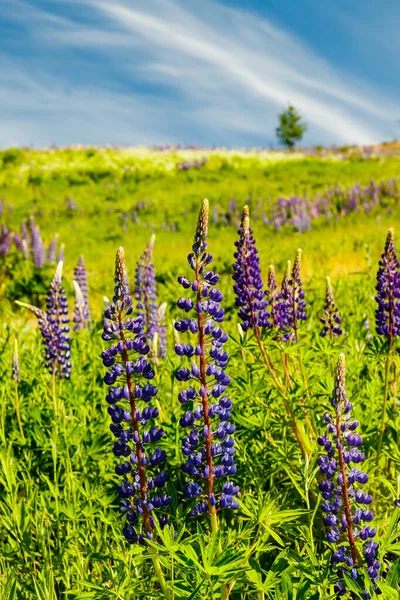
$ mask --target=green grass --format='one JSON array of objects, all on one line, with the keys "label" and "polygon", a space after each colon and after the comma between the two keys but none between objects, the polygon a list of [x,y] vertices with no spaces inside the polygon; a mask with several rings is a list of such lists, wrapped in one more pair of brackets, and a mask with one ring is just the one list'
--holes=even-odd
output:
[{"label": "green grass", "polygon": [[[58,384],[53,398],[51,377],[43,368],[43,349],[34,319],[12,304],[15,298],[42,302],[54,270],[51,266],[38,273],[12,255],[1,261],[0,402],[0,599],[17,600],[123,600],[163,598],[148,548],[125,544],[114,485],[117,481],[100,355],[104,344],[101,339],[102,295],[113,296],[115,250],[123,244],[132,284],[135,264],[152,232],[156,232],[155,260],[160,301],[167,301],[169,359],[156,368],[160,425],[166,430],[162,445],[168,456],[171,529],[163,533],[155,546],[174,599],[221,599],[221,582],[234,583],[230,599],[333,600],[335,576],[329,567],[332,547],[326,541],[321,514],[317,458],[321,451],[312,437],[312,454],[303,459],[274,381],[263,366],[252,334],[240,336],[231,279],[235,233],[234,226],[209,225],[209,247],[214,257],[213,269],[221,273],[230,360],[228,368],[237,446],[237,481],[241,488],[239,512],[221,516],[219,539],[212,535],[206,517],[197,522],[187,519],[187,506],[181,499],[185,478],[180,469],[182,429],[178,426],[183,410],[176,397],[180,389],[172,373],[183,362],[173,353],[174,337],[172,321],[181,316],[175,301],[182,294],[175,281],[178,273],[188,273],[187,261],[200,202],[205,197],[225,211],[232,196],[241,207],[251,195],[254,209],[260,196],[266,208],[279,196],[307,190],[309,195],[336,183],[346,186],[397,177],[400,158],[338,160],[279,155],[213,152],[205,170],[184,173],[174,167],[180,160],[209,153],[94,150],[2,153],[1,194],[14,208],[10,214],[7,208],[2,220],[15,228],[32,210],[47,242],[57,230],[66,246],[65,281],[72,309],[71,275],[80,252],[88,264],[91,305],[96,321],[93,329],[73,335],[73,373],[71,381]],[[375,464],[383,402],[385,343],[374,333],[375,277],[388,226],[400,231],[400,209],[395,205],[390,216],[384,210],[326,222],[319,219],[305,235],[286,229],[278,233],[256,221],[254,225],[265,278],[269,264],[274,262],[280,280],[288,259],[293,259],[297,247],[303,248],[303,275],[310,318],[301,328],[299,351],[306,375],[306,383],[299,370],[297,347],[286,347],[293,384],[288,399],[301,426],[307,429],[307,417],[321,435],[326,430],[323,419],[333,387],[332,366],[343,350],[348,363],[347,392],[360,423],[366,457],[363,469],[370,475],[366,488],[373,493],[381,561],[387,566],[387,552],[400,553],[397,542],[399,513],[392,501],[400,496],[398,429],[398,403],[390,392],[382,458],[379,469]],[[326,274],[331,276],[346,336],[332,343],[319,337]],[[21,379],[19,394],[24,440],[19,431],[15,410],[16,386],[10,375],[14,338],[19,340]],[[382,586],[384,598],[398,598],[398,559]],[[120,217],[142,200],[148,200],[137,225],[129,221],[124,232]],[[263,340],[281,377],[281,349],[265,331]],[[177,231],[162,229],[166,210]],[[67,209],[64,199],[72,195],[78,206],[76,212]]]},{"label": "green grass", "polygon": [[[337,183],[346,187],[358,182],[365,185],[372,178],[378,181],[398,176],[400,157],[340,160],[334,157],[323,159],[294,155],[196,151],[176,153],[142,151],[90,150],[18,151],[4,162],[7,151],[0,154],[3,159],[3,168],[0,172],[0,193],[14,210],[2,218],[11,228],[17,228],[21,220],[33,212],[47,244],[56,231],[66,246],[66,272],[69,277],[79,254],[83,253],[91,275],[91,291],[98,307],[107,291],[106,281],[113,264],[113,254],[118,245],[123,245],[126,251],[128,267],[131,272],[153,230],[157,235],[155,259],[158,276],[164,280],[177,273],[194,229],[199,204],[204,197],[208,198],[212,207],[217,206],[220,213],[227,213],[229,199],[234,197],[239,208],[251,199],[254,211],[260,198],[265,212],[279,196],[307,192],[310,196]],[[380,251],[382,234],[390,223],[396,227],[400,211],[396,206],[390,218],[383,212],[372,216],[356,215],[328,227],[323,221],[313,224],[313,231],[305,236],[289,230],[276,233],[259,222],[254,223],[263,264],[274,263],[283,268],[287,256],[292,255],[298,245],[304,247],[306,278],[319,272],[321,267],[320,254],[325,254],[324,263],[329,272],[340,274],[357,270],[360,257],[359,248],[367,243],[374,261]],[[210,237],[218,263],[229,269],[235,233],[234,228],[210,227]],[[205,156],[211,156],[204,170],[178,171],[176,165],[185,159]],[[143,207],[137,211],[139,225],[134,224],[130,217],[137,204]],[[72,196],[78,210],[68,210],[67,199]]]}]

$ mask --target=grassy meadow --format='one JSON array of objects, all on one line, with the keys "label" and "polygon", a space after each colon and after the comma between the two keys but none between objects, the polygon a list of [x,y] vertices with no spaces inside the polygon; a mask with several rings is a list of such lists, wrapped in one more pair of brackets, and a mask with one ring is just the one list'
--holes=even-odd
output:
[{"label": "grassy meadow", "polygon": [[[396,386],[397,354],[394,350],[386,381],[387,339],[375,333],[375,290],[377,269],[389,226],[400,236],[400,201],[328,219],[323,216],[313,219],[310,230],[301,233],[288,223],[279,230],[264,222],[277,198],[305,194],[311,198],[337,185],[346,188],[400,177],[400,153],[329,152],[325,154],[214,150],[73,148],[40,150],[9,150],[0,152],[0,195],[5,201],[1,222],[14,231],[33,214],[47,247],[56,232],[65,246],[64,283],[72,316],[74,297],[72,283],[74,267],[81,253],[86,259],[93,329],[72,332],[72,380],[54,382],[44,367],[42,340],[33,315],[15,304],[16,299],[43,307],[56,264],[36,268],[13,249],[0,260],[0,598],[5,600],[222,599],[334,600],[338,574],[331,566],[332,544],[327,543],[321,510],[320,476],[317,460],[322,451],[315,438],[325,433],[324,413],[329,410],[337,358],[344,351],[347,365],[346,389],[364,442],[366,486],[372,495],[381,572],[378,584],[381,595],[367,577],[361,555],[357,580],[345,574],[346,598],[386,598],[399,598],[400,550],[398,523],[400,511],[393,502],[400,497],[399,403]],[[159,414],[157,422],[166,432],[159,445],[167,452],[169,508],[169,524],[149,545],[128,544],[124,538],[115,483],[113,444],[100,354],[107,343],[101,339],[103,296],[113,296],[115,252],[124,246],[129,279],[133,288],[135,267],[152,233],[156,234],[154,261],[159,302],[166,302],[168,357],[154,366]],[[185,411],[177,399],[183,385],[173,376],[184,360],[175,354],[173,321],[183,317],[175,303],[183,293],[176,282],[178,274],[189,275],[188,259],[202,198],[208,198],[210,205],[208,247],[213,256],[212,270],[220,274],[229,360],[226,371],[231,378],[229,393],[233,403],[231,420],[236,426],[235,482],[240,486],[239,510],[220,512],[218,533],[211,531],[207,516],[191,520],[182,493],[186,479],[180,468],[182,462],[180,418]],[[293,262],[297,248],[302,248],[302,274],[308,318],[299,328],[299,344],[283,344],[267,329],[262,330],[262,343],[269,353],[287,401],[308,440],[309,450],[304,456],[293,433],[279,387],[266,367],[251,331],[244,333],[239,327],[232,280],[233,255],[240,211],[248,203],[265,284],[270,263],[275,265],[279,286],[289,259]],[[332,341],[319,335],[325,300],[325,279],[329,274],[345,334]],[[15,339],[19,347],[20,384],[11,378],[11,368]],[[381,455],[377,460],[385,387],[388,391]],[[167,597],[153,562],[156,552],[168,587]],[[184,168],[194,161],[201,163],[199,167]],[[15,414],[18,402],[22,423]]]}]

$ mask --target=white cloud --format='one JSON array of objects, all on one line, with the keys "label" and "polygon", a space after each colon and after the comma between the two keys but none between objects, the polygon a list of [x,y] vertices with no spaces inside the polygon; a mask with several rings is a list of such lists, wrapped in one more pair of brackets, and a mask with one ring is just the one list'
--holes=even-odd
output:
[{"label": "white cloud", "polygon": [[[41,124],[40,139],[62,143],[87,140],[97,143],[159,143],[177,141],[216,144],[264,143],[272,139],[278,110],[289,101],[301,110],[309,124],[308,142],[350,142],[367,143],[378,140],[391,128],[391,115],[396,114],[395,104],[375,91],[372,85],[356,79],[349,73],[340,73],[311,50],[304,41],[284,31],[268,20],[207,0],[197,3],[180,0],[148,0],[141,2],[118,0],[57,0],[52,6],[79,6],[79,14],[87,14],[84,20],[37,10],[30,5],[18,11],[18,18],[35,23],[29,34],[33,37],[32,44],[47,48],[50,56],[54,50],[62,56],[77,47],[95,52],[98,59],[103,57],[105,74],[112,69],[116,78],[116,86],[101,86],[101,81],[81,81],[77,71],[72,87],[64,83],[62,64],[60,71],[51,75],[40,69],[29,75],[20,62],[10,67],[3,60],[0,72],[0,108],[10,115],[8,123],[29,122],[33,120]],[[119,91],[119,75],[129,82],[136,90],[130,94]],[[159,88],[141,95],[139,86],[144,82]],[[21,133],[21,127],[15,126],[15,140]],[[13,130],[9,124],[5,142]],[[50,118],[44,119],[47,110]]]}]

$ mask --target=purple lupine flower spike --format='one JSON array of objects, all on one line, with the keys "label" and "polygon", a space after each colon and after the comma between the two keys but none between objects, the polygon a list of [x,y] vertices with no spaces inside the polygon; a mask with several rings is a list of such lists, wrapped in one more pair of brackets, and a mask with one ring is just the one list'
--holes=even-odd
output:
[{"label": "purple lupine flower spike", "polygon": [[319,335],[325,338],[328,334],[331,341],[334,336],[340,336],[343,332],[340,326],[341,324],[341,319],[334,300],[333,291],[330,278],[328,275],[326,281],[326,295],[324,311],[325,316],[320,318],[320,322],[323,324],[323,328]]},{"label": "purple lupine flower spike", "polygon": [[162,527],[168,522],[164,511],[172,500],[163,490],[169,475],[159,467],[166,461],[166,453],[156,445],[164,433],[154,422],[160,411],[151,402],[159,390],[151,382],[155,374],[146,358],[150,350],[143,332],[143,316],[132,318],[133,309],[128,282],[123,248],[118,248],[116,259],[114,296],[104,313],[104,330],[101,338],[107,342],[112,342],[111,346],[102,352],[103,365],[108,369],[104,379],[105,383],[110,386],[106,399],[110,406],[108,410],[112,420],[110,429],[117,439],[114,443],[113,452],[115,456],[124,460],[115,467],[116,474],[123,478],[117,489],[121,501],[120,508],[126,519],[123,534],[129,543],[143,543],[145,539],[152,539],[155,524],[152,513],[156,508],[163,511],[159,520]]},{"label": "purple lupine flower spike", "polygon": [[75,324],[73,330],[85,329],[86,324],[85,313],[85,300],[82,293],[81,289],[77,281],[73,279],[73,284],[75,292],[74,311],[74,316],[73,320]]},{"label": "purple lupine flower spike", "polygon": [[238,505],[237,494],[240,489],[229,480],[222,483],[224,479],[235,475],[233,434],[235,427],[229,420],[233,402],[225,393],[231,378],[224,371],[228,361],[228,353],[222,348],[229,337],[219,325],[224,319],[224,312],[220,304],[223,298],[221,292],[215,287],[220,277],[208,268],[213,258],[207,251],[207,234],[209,209],[208,200],[204,200],[200,212],[192,250],[188,257],[189,266],[194,273],[192,281],[183,276],[178,276],[178,281],[185,291],[190,291],[188,297],[181,297],[176,304],[188,315],[173,324],[180,337],[189,336],[186,344],[177,337],[175,350],[178,355],[187,357],[191,367],[183,366],[175,373],[177,380],[189,384],[178,396],[180,402],[190,408],[180,419],[181,426],[189,430],[182,443],[182,451],[186,459],[181,468],[191,479],[185,486],[184,495],[187,499],[196,499],[189,516],[196,516],[206,512],[210,515],[212,530],[218,528],[216,513],[217,509],[236,509]]},{"label": "purple lupine flower spike", "polygon": [[[76,311],[75,317],[77,318],[75,329],[80,328],[85,328],[90,326],[91,320],[89,303],[87,274],[83,255],[81,255],[74,270],[74,281],[78,284],[81,295],[78,303],[82,304],[83,300],[83,306],[78,307],[77,304],[78,299],[76,294],[76,301],[75,305]],[[82,318],[78,315],[82,314]]]},{"label": "purple lupine flower spike", "polygon": [[37,317],[39,326],[45,347],[45,356],[46,366],[50,373],[56,375],[61,379],[69,379],[71,374],[71,359],[69,328],[68,303],[62,283],[62,262],[59,262],[56,272],[50,286],[47,296],[46,312],[32,305],[17,301],[16,303],[30,310]]},{"label": "purple lupine flower spike", "polygon": [[70,360],[71,356],[70,346],[69,325],[68,304],[65,291],[62,285],[62,270],[63,264],[61,260],[58,265],[47,296],[47,307],[46,316],[51,335],[47,342],[47,366],[50,371],[55,373],[61,378],[69,379],[71,372],[71,364]]},{"label": "purple lupine flower spike", "polygon": [[239,230],[238,229],[239,238],[235,243],[237,250],[234,254],[236,260],[233,266],[234,291],[236,296],[236,305],[239,309],[239,317],[243,320],[242,328],[244,331],[268,325],[268,314],[266,310],[267,303],[263,289],[263,284],[261,276],[260,262],[256,246],[256,242],[250,227],[249,214],[249,209],[247,205],[243,209],[241,223]]},{"label": "purple lupine flower spike", "polygon": [[53,238],[49,245],[47,252],[47,262],[51,264],[55,263],[56,261],[56,252],[59,235],[60,234],[56,233]]},{"label": "purple lupine flower spike", "polygon": [[268,327],[275,328],[279,328],[279,304],[280,294],[278,293],[276,276],[274,266],[270,264],[268,272],[268,277],[267,288],[265,294],[267,305],[267,309],[269,314],[268,323]]},{"label": "purple lupine flower spike", "polygon": [[141,260],[137,263],[135,281],[135,297],[137,301],[137,307],[139,314],[143,316],[145,333],[150,343],[157,330],[157,312],[158,306],[153,259],[153,251],[155,239],[155,235],[153,234],[144,252],[141,256]]},{"label": "purple lupine flower spike", "polygon": [[28,229],[26,225],[26,221],[24,219],[21,223],[21,236],[22,240],[25,240],[28,251],[30,247],[30,239]]},{"label": "purple lupine flower spike", "polygon": [[65,245],[63,242],[60,246],[57,256],[57,261],[64,261],[65,259]]},{"label": "purple lupine flower spike", "polygon": [[287,262],[287,267],[281,285],[281,289],[276,299],[275,308],[275,319],[283,341],[286,341],[291,338],[292,334],[290,330],[290,325],[291,321],[290,316],[290,307],[292,304],[292,293],[290,285],[291,272],[292,268],[290,259]]},{"label": "purple lupine flower spike", "polygon": [[394,230],[390,227],[387,237],[384,252],[379,263],[379,269],[377,275],[377,283],[376,288],[377,292],[376,299],[377,303],[376,316],[376,330],[379,335],[383,335],[389,339],[400,335],[400,305],[399,301],[400,295],[400,282],[399,263],[396,252],[394,242]]},{"label": "purple lupine flower spike", "polygon": [[17,232],[16,231],[13,235],[13,241],[16,248],[18,252],[23,252],[23,241],[21,238],[20,234]]},{"label": "purple lupine flower spike", "polygon": [[[347,399],[345,388],[345,355],[341,354],[338,361],[333,393],[331,398],[332,414],[326,413],[324,419],[327,425],[327,434],[318,438],[318,444],[324,448],[327,454],[318,457],[318,464],[321,472],[325,478],[319,485],[324,501],[322,508],[324,515],[324,523],[327,528],[327,541],[337,546],[332,555],[332,564],[336,567],[340,580],[345,572],[354,579],[358,578],[358,570],[365,566],[369,577],[375,586],[379,576],[380,563],[376,557],[378,544],[373,541],[377,531],[370,524],[374,517],[370,507],[373,497],[361,488],[368,480],[368,475],[357,467],[364,459],[364,454],[361,450],[362,438],[356,431],[358,427],[358,421],[351,418],[352,403]],[[335,587],[335,591],[339,596],[345,594],[345,583],[339,580]]]},{"label": "purple lupine flower spike", "polygon": [[33,262],[35,267],[40,268],[45,264],[46,258],[46,252],[44,244],[41,236],[40,229],[35,223],[33,214],[30,217],[30,227],[32,243]]},{"label": "purple lupine flower spike", "polygon": [[292,271],[290,277],[287,277],[288,273],[286,273],[281,292],[281,307],[280,311],[281,321],[281,328],[287,332],[281,338],[286,341],[290,339],[298,342],[298,333],[299,321],[307,319],[305,311],[306,303],[304,299],[304,291],[302,287],[302,283],[300,274],[301,264],[301,249],[297,249],[296,255]]},{"label": "purple lupine flower spike", "polygon": [[294,331],[295,340],[298,341],[298,329],[299,321],[308,319],[305,311],[306,303],[304,299],[305,295],[303,290],[300,271],[301,269],[301,260],[302,250],[298,249],[296,253],[295,261],[294,261],[291,279],[289,283],[292,290],[292,300],[291,315],[293,331]]},{"label": "purple lupine flower spike", "polygon": [[7,256],[10,250],[12,238],[11,235],[12,235],[10,230],[3,224],[0,227],[0,256]]}]

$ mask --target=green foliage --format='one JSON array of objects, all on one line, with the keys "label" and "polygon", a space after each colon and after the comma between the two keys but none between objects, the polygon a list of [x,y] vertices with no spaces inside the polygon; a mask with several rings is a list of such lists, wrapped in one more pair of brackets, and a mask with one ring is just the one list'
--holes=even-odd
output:
[{"label": "green foliage", "polygon": [[[221,277],[230,359],[227,370],[232,379],[230,394],[234,403],[240,509],[234,514],[221,514],[219,533],[212,534],[206,519],[188,520],[189,507],[183,502],[179,419],[182,413],[173,372],[181,360],[173,354],[174,336],[172,321],[178,317],[176,275],[187,272],[186,260],[200,199],[205,195],[227,215],[229,198],[234,195],[239,205],[251,196],[253,213],[260,195],[265,199],[300,189],[319,190],[337,181],[343,185],[397,176],[399,159],[338,161],[300,157],[268,163],[257,157],[211,156],[207,168],[192,173],[164,167],[183,158],[164,155],[164,163],[92,149],[29,154],[28,150],[2,170],[2,194],[15,209],[2,218],[15,227],[32,209],[47,243],[56,230],[66,245],[65,285],[72,309],[71,279],[75,261],[83,251],[88,268],[94,329],[73,334],[73,379],[56,385],[57,419],[54,412],[50,375],[44,370],[42,346],[33,317],[14,306],[16,297],[42,306],[53,268],[36,271],[13,253],[1,261],[0,396],[0,597],[9,600],[149,600],[164,598],[154,567],[155,556],[160,564],[173,599],[221,600],[221,584],[229,587],[230,599],[333,600],[335,577],[330,567],[331,547],[326,541],[320,508],[317,436],[310,438],[311,457],[302,457],[274,380],[263,366],[253,337],[238,330],[231,275],[235,223],[229,227],[210,224],[209,246]],[[359,214],[330,223],[317,223],[308,234],[269,231],[258,217],[254,222],[264,274],[272,261],[281,280],[287,258],[293,259],[297,246],[303,247],[303,276],[310,319],[301,326],[299,347],[286,347],[292,382],[288,400],[305,432],[308,417],[317,434],[326,431],[323,418],[333,386],[332,367],[339,353],[345,351],[348,366],[347,389],[364,438],[369,489],[373,493],[382,569],[392,568],[380,583],[384,598],[399,598],[399,509],[394,509],[393,499],[400,496],[398,432],[400,425],[397,405],[391,394],[381,468],[374,468],[384,388],[383,368],[387,347],[374,333],[375,271],[389,225],[400,231],[400,212],[396,206],[368,215]],[[161,427],[166,431],[161,446],[167,451],[172,501],[169,525],[146,547],[130,546],[124,541],[115,488],[114,461],[101,362],[101,295],[112,296],[114,255],[117,245],[124,244],[131,283],[135,264],[154,228],[156,232],[155,260],[160,300],[167,302],[169,359],[156,367]],[[319,337],[326,274],[330,274],[346,337],[332,343]],[[10,375],[15,336],[19,343],[21,382],[19,386],[20,409],[25,440],[21,439],[15,412],[16,386]],[[262,337],[279,374],[283,374],[281,347],[267,331]],[[42,172],[40,187],[33,191],[27,158],[37,161],[31,173]],[[347,582],[358,599],[369,582]],[[83,184],[71,184],[69,177],[82,177]],[[300,376],[299,355],[307,378]],[[139,224],[129,219],[134,210]],[[72,194],[77,207],[67,202]]]},{"label": "green foliage", "polygon": [[289,148],[293,148],[297,142],[301,140],[307,128],[306,123],[302,121],[302,117],[293,105],[288,105],[287,109],[283,111],[278,115],[279,123],[278,127],[276,129],[276,133],[278,141]]}]

